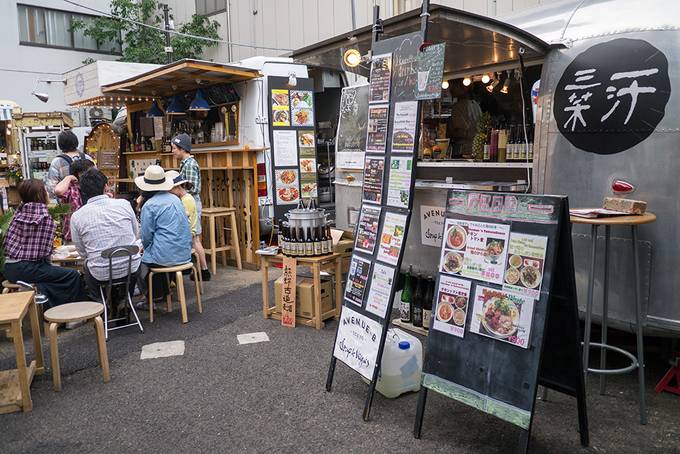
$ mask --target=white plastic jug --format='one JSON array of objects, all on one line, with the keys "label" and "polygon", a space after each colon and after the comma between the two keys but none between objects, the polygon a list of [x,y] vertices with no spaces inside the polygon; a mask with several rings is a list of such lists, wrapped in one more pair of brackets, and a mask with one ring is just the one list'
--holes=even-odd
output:
[{"label": "white plastic jug", "polygon": [[423,360],[422,345],[419,339],[398,328],[388,330],[382,359],[380,375],[376,387],[377,391],[389,398],[395,398],[404,393],[413,391],[414,392],[420,389]]}]

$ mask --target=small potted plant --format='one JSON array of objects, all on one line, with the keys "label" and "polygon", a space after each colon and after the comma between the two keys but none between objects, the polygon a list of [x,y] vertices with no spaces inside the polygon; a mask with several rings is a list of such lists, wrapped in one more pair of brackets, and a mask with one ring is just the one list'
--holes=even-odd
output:
[{"label": "small potted plant", "polygon": [[13,163],[8,166],[7,177],[11,186],[17,186],[23,179],[23,175],[21,165],[17,163]]}]

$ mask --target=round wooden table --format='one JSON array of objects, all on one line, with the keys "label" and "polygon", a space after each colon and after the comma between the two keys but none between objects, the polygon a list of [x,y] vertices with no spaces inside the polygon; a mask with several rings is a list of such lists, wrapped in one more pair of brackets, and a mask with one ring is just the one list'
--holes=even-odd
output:
[{"label": "round wooden table", "polygon": [[[647,423],[645,399],[642,306],[641,288],[639,274],[640,264],[637,244],[638,236],[638,226],[652,223],[656,221],[656,215],[650,212],[640,215],[617,216],[601,218],[586,218],[575,216],[569,217],[573,224],[591,225],[591,258],[588,284],[583,354],[583,364],[585,376],[589,372],[600,374],[600,393],[604,396],[606,383],[606,375],[626,373],[638,369],[640,418],[641,425]],[[634,268],[636,316],[636,355],[617,347],[607,344],[608,307],[609,253],[611,226],[631,227]],[[590,342],[593,304],[594,282],[598,227],[605,226],[605,247],[603,293],[602,328],[601,343]],[[607,350],[612,350],[629,358],[632,362],[630,366],[617,369],[606,369],[606,354]],[[590,346],[600,348],[600,369],[588,368]]]}]

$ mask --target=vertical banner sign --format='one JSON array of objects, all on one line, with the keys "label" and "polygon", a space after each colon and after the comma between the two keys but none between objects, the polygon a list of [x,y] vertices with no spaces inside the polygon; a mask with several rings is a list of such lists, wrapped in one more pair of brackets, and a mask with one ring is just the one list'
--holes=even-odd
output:
[{"label": "vertical banner sign", "polygon": [[336,144],[336,168],[341,169],[362,169],[364,164],[364,153],[366,149],[367,131],[368,99],[369,85],[362,85],[342,88]]},{"label": "vertical banner sign", "polygon": [[313,79],[298,78],[295,88],[288,86],[289,79],[285,77],[268,77],[270,113],[270,138],[272,162],[272,182],[274,218],[279,220],[289,210],[296,207],[301,199],[318,198],[318,189],[316,155],[315,106]]},{"label": "vertical banner sign", "polygon": [[431,390],[495,416],[519,427],[522,431],[517,452],[526,453],[533,418],[536,392],[539,384],[576,397],[579,411],[579,424],[582,445],[588,446],[588,434],[584,382],[581,363],[579,325],[567,198],[558,196],[490,193],[450,190],[448,194],[436,291],[434,296],[432,324],[427,341],[427,352],[413,435],[420,437],[427,394]]},{"label": "vertical banner sign", "polygon": [[282,311],[281,318],[281,325],[287,327],[295,327],[296,319],[296,277],[297,263],[294,257],[283,256],[283,278],[281,296],[282,299],[281,304]]},{"label": "vertical banner sign", "polygon": [[327,379],[327,390],[330,391],[336,364],[338,360],[371,381],[363,414],[364,420],[368,419],[379,370],[395,292],[395,284],[401,264],[411,214],[415,176],[415,154],[419,129],[420,103],[415,99],[416,77],[416,64],[424,36],[419,32],[379,41],[373,44],[373,55],[366,116],[365,155],[362,165],[364,172],[361,207],[355,232],[355,242],[340,319]]}]

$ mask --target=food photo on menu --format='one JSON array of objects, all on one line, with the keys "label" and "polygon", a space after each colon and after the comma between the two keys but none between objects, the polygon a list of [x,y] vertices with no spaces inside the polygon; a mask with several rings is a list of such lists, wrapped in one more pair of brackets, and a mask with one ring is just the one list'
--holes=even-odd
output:
[{"label": "food photo on menu", "polygon": [[284,89],[272,89],[271,92],[273,119],[273,126],[290,126],[289,96],[289,91]]},{"label": "food photo on menu", "polygon": [[296,204],[298,201],[300,196],[298,188],[298,173],[297,169],[279,169],[275,171],[277,204],[281,205],[292,204]]},{"label": "food photo on menu", "polygon": [[292,113],[292,126],[314,126],[314,121],[313,110],[309,108],[293,108]]},{"label": "food photo on menu", "polygon": [[504,291],[478,285],[475,290],[475,297],[470,327],[470,331],[485,336],[528,349],[533,315],[534,300],[528,297],[511,294]]},{"label": "food photo on menu", "polygon": [[313,92],[309,91],[290,90],[290,103],[293,108],[313,108]]},{"label": "food photo on menu", "polygon": [[548,237],[512,232],[510,236],[505,274],[503,287],[505,291],[516,294],[529,296],[535,299],[539,299],[545,261]]},{"label": "food photo on menu", "polygon": [[313,130],[298,130],[298,144],[300,148],[311,147],[315,147],[315,138]]},{"label": "food photo on menu", "polygon": [[452,277],[443,275],[440,275],[439,285],[437,293],[437,301],[434,314],[433,329],[462,338],[464,335],[464,329],[467,316],[470,293],[471,282],[467,280]]},{"label": "food photo on menu", "polygon": [[444,229],[444,238],[440,266],[440,272],[449,274],[460,275],[463,268],[465,248],[467,240],[467,231],[465,227],[456,223],[452,220],[447,220]]},{"label": "food photo on menu", "polygon": [[381,208],[364,205],[361,210],[359,218],[355,243],[355,249],[369,254],[373,254],[377,240],[380,218]]},{"label": "food photo on menu", "polygon": [[377,158],[367,157],[365,160],[363,190],[363,200],[369,202],[380,204],[382,200],[383,178],[385,161],[384,158]]},{"label": "food photo on menu", "polygon": [[387,212],[384,217],[383,228],[381,233],[378,254],[377,258],[382,261],[393,265],[397,264],[404,238],[407,216],[402,214]]}]

